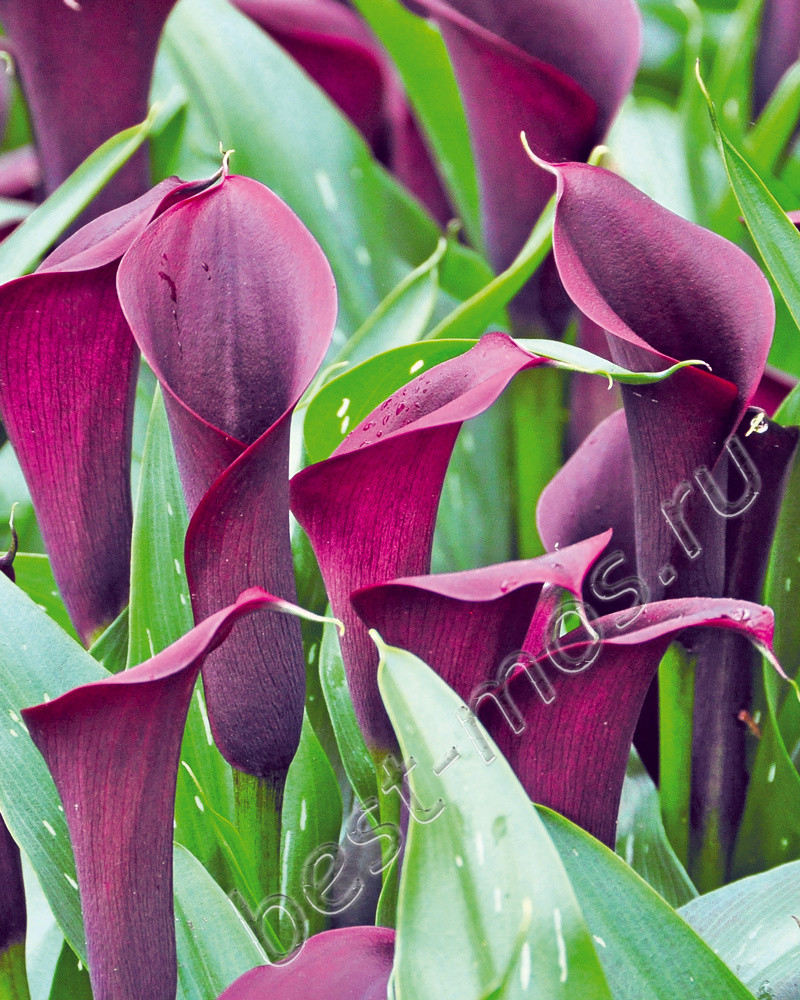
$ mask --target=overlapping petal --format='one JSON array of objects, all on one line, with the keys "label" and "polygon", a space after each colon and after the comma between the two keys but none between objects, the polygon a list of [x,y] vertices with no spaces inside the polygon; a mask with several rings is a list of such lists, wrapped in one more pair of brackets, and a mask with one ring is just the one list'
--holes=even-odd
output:
[{"label": "overlapping petal", "polygon": [[[633,622],[629,611],[618,612],[591,622],[590,629],[582,628],[557,640],[551,636],[544,653],[536,653],[533,663],[522,663],[518,676],[510,681],[506,694],[526,724],[522,732],[514,732],[492,701],[485,702],[486,720],[490,732],[534,801],[550,806],[613,847],[620,796],[635,726],[646,694],[669,642],[686,628],[710,626],[746,637],[762,649],[771,650],[773,619],[771,609],[730,599],[686,599],[657,602],[643,607]],[[555,696],[547,704],[529,681],[533,666],[545,668]]]},{"label": "overlapping petal", "polygon": [[127,600],[131,524],[130,445],[138,351],[117,300],[115,278],[120,257],[154,217],[168,206],[202,188],[203,182],[184,184],[173,178],[158,185],[141,198],[90,223],[54,251],[35,273],[0,286],[0,415],[26,478],[57,583],[78,632],[87,643],[116,616]]},{"label": "overlapping petal", "polygon": [[[243,593],[235,603],[211,616],[163,652],[131,670],[74,689],[56,699],[23,711],[26,727],[47,763],[61,798],[75,856],[93,993],[96,1000],[174,1000],[177,978],[172,889],[172,842],[175,789],[181,741],[192,690],[205,657],[224,640],[238,620],[268,606],[282,612],[284,603],[258,588]],[[136,733],[135,749],[119,734]]]},{"label": "overlapping petal", "polygon": [[[368,627],[376,629],[387,643],[408,650],[426,662],[469,704],[502,679],[503,664],[523,647],[545,586],[561,588],[579,597],[587,571],[609,542],[610,531],[546,556],[455,573],[397,579],[353,592],[353,607]],[[548,626],[549,621],[538,622],[539,629]]]},{"label": "overlapping petal", "polygon": [[395,738],[375,684],[378,657],[367,630],[351,606],[350,595],[355,589],[395,578],[420,575],[428,572],[436,515],[447,466],[461,423],[490,407],[518,371],[538,365],[541,360],[520,348],[505,334],[488,334],[465,354],[430,369],[393,394],[350,433],[329,459],[302,470],[291,481],[291,508],[312,542],[335,616],[345,623],[342,651],[357,717],[370,747],[394,747]]},{"label": "overlapping petal", "polygon": [[[185,548],[188,581],[197,622],[229,603],[245,586],[261,585],[291,601],[295,594],[289,534],[288,485],[289,427],[292,411],[320,364],[331,338],[336,314],[336,293],[329,265],[315,240],[280,198],[253,180],[231,175],[209,190],[163,214],[139,238],[119,268],[118,287],[121,305],[144,355],[162,383],[181,477],[191,517]],[[305,673],[298,623],[260,616],[245,623],[230,642],[210,659],[204,678],[212,728],[221,751],[235,767],[259,776],[283,778],[295,751],[301,728]]]},{"label": "overlapping petal", "polygon": [[393,962],[395,932],[388,928],[359,926],[323,932],[309,939],[300,952],[289,964],[255,968],[241,977],[219,996],[218,1000],[263,1000],[267,997],[279,997],[283,1000],[385,1000]]},{"label": "overlapping petal", "polygon": [[[69,3],[46,0],[1,0],[0,17],[27,102],[42,165],[45,190],[50,193],[95,149],[116,133],[146,118],[148,95],[158,40],[175,0],[120,0],[112,4],[100,2]],[[141,150],[112,180],[94,202],[86,217],[93,217],[143,195],[150,185],[147,151]]]}]

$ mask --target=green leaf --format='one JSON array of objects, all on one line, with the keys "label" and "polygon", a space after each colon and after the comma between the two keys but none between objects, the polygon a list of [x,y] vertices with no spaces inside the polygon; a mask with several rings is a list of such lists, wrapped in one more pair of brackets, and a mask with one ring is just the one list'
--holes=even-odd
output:
[{"label": "green leaf", "polygon": [[144,448],[132,535],[128,667],[141,663],[190,630],[194,624],[183,562],[183,548],[188,518],[170,435],[161,389],[157,386],[153,400]]},{"label": "green leaf", "polygon": [[174,854],[176,927],[179,987],[177,1000],[214,1000],[237,978],[256,966],[267,964],[267,957],[254,935],[234,906],[201,865],[188,851],[176,844]]},{"label": "green leaf", "polygon": [[342,799],[337,779],[309,721],[308,716],[304,715],[300,744],[288,772],[282,814],[281,873],[281,893],[301,903],[309,921],[311,935],[325,929],[325,916],[304,901],[303,885],[306,881],[305,865],[315,850],[323,845],[338,843],[342,820]]},{"label": "green leaf", "polygon": [[[487,411],[468,422],[461,429],[447,469],[435,528],[432,558],[432,572],[452,572],[511,560],[514,556],[514,497],[508,485],[512,480],[511,420],[508,400],[501,399]],[[492,511],[492,531],[486,531],[486,511]],[[539,456],[538,448],[528,450]]]},{"label": "green leaf", "polygon": [[395,0],[355,0],[355,6],[367,20],[390,55],[402,78],[406,91],[433,151],[448,193],[460,214],[472,243],[476,246],[482,246],[478,188],[465,114],[448,55],[439,31],[434,24],[411,13]]},{"label": "green leaf", "polygon": [[[142,662],[165,648],[190,630],[194,624],[185,572],[183,550],[188,518],[161,391],[156,387],[144,447],[133,525],[129,622],[128,666]],[[213,808],[229,821],[233,816],[233,786],[230,769],[214,745],[201,689],[199,685],[192,700],[182,747],[182,759],[190,769],[180,768],[176,797],[176,837],[218,877],[224,880],[224,869],[220,868],[222,847],[218,841],[211,811],[205,812],[198,806],[195,779]]]},{"label": "green leaf", "polygon": [[377,798],[377,787],[373,760],[367,749],[358,725],[349,691],[336,629],[331,625],[325,625],[319,655],[319,665],[321,685],[344,769],[350,783],[362,805],[366,805]]},{"label": "green leaf", "polygon": [[17,942],[0,952],[0,996],[5,1000],[30,1000],[30,995],[26,970],[25,945],[21,942]]},{"label": "green leaf", "polygon": [[730,17],[725,34],[717,53],[709,89],[715,101],[724,109],[726,124],[742,133],[750,117],[754,64],[759,35],[759,28],[764,0],[740,0],[736,10]]},{"label": "green leaf", "polygon": [[680,644],[672,643],[659,664],[659,788],[663,820],[668,840],[681,864],[686,866],[689,856],[689,835],[691,776],[691,755],[694,697],[694,661]]},{"label": "green leaf", "polygon": [[743,982],[759,1000],[795,1000],[800,993],[800,930],[796,922],[800,892],[800,862],[794,862],[733,883],[697,898],[681,908],[679,913]]},{"label": "green leaf", "polygon": [[336,278],[340,307],[339,325],[347,335],[359,327],[405,274],[431,254],[439,236],[438,228],[417,203],[377,165],[360,136],[293,60],[250,20],[222,0],[181,0],[167,22],[155,74],[154,93],[160,97],[179,85],[191,98],[180,135],[172,131],[154,139],[153,145],[160,172],[201,177],[219,168],[219,143],[236,150],[233,168],[266,184],[293,208],[322,245]]},{"label": "green leaf", "polygon": [[[509,964],[519,956],[504,994],[505,998],[600,1000],[612,997],[575,896],[558,855],[524,790],[477,721],[467,727],[462,724],[464,708],[458,696],[416,657],[376,640],[380,649],[379,686],[409,770],[408,778],[413,795],[398,907],[397,938],[393,979],[396,1000],[461,1000],[488,995],[506,980]],[[480,751],[467,737],[480,742]]]},{"label": "green leaf", "polygon": [[549,809],[537,807],[567,871],[592,934],[615,1000],[709,1000],[723,997],[727,1000],[754,1000],[751,993],[671,907],[615,854],[584,831]]},{"label": "green leaf", "polygon": [[438,290],[438,266],[447,251],[448,242],[442,237],[433,254],[403,279],[345,344],[337,357],[337,361],[356,363],[366,360],[379,352],[419,341],[427,328],[436,305]]},{"label": "green leaf", "polygon": [[41,554],[19,552],[13,561],[17,585],[66,632],[77,641],[78,637],[72,625],[55,583],[47,556]]},{"label": "green leaf", "polygon": [[63,1000],[67,998],[71,1000],[93,1000],[93,996],[88,971],[83,963],[75,954],[69,946],[64,942],[55,971],[49,996],[49,1000]]},{"label": "green leaf", "polygon": [[745,140],[745,149],[753,163],[759,170],[771,172],[776,170],[795,131],[800,115],[800,63],[795,63],[785,73],[760,116]]},{"label": "green leaf", "polygon": [[355,427],[376,407],[391,394],[421,373],[444,361],[462,354],[474,344],[469,341],[428,342],[396,348],[381,354],[362,363],[331,380],[313,397],[308,406],[304,423],[304,438],[309,463],[317,462],[329,457],[351,429]]},{"label": "green leaf", "polygon": [[89,649],[90,654],[107,670],[111,673],[118,673],[126,668],[128,649],[129,619],[127,606],[111,624],[102,633]]},{"label": "green leaf", "polygon": [[623,788],[617,830],[616,853],[674,908],[697,896],[697,891],[669,843],[662,823],[658,790],[643,765],[636,751],[632,748]]},{"label": "green leaf", "polygon": [[[713,103],[706,93],[713,127],[730,182],[746,223],[761,256],[789,310],[796,324],[800,325],[800,273],[795,263],[800,257],[800,235],[759,176],[720,128]],[[698,74],[699,85],[704,86]]]},{"label": "green leaf", "polygon": [[552,232],[555,208],[555,197],[547,205],[523,247],[509,267],[440,322],[428,336],[430,340],[443,339],[476,338],[491,324],[496,324],[506,306],[546,258],[552,247]]},{"label": "green leaf", "polygon": [[145,121],[120,133],[108,140],[93,153],[39,206],[0,244],[0,283],[16,278],[33,269],[52,244],[115,174],[141,146],[154,131],[161,108],[154,106]]}]

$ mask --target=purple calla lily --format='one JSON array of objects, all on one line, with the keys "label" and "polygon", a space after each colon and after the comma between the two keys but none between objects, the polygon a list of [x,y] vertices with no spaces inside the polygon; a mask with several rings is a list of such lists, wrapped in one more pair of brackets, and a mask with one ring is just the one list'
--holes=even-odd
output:
[{"label": "purple calla lily", "polygon": [[[296,216],[277,196],[256,181],[226,174],[217,186],[161,215],[131,247],[120,266],[117,282],[121,305],[143,353],[164,387],[166,405],[191,521],[185,547],[187,574],[196,622],[226,605],[246,586],[261,585],[291,601],[295,596],[289,529],[288,488],[289,428],[292,411],[319,366],[331,339],[336,313],[336,292],[330,268],[318,244]],[[293,621],[259,615],[243,625],[226,647],[211,658],[204,674],[211,726],[221,751],[236,769],[282,784],[299,740],[304,697],[305,669],[299,626]]]},{"label": "purple calla lily", "polygon": [[[150,83],[158,40],[175,0],[120,0],[112,5],[98,0],[68,2],[57,0],[0,0],[0,20],[8,37],[3,42],[13,56],[30,115],[41,161],[46,194],[52,191],[103,142],[146,117]],[[94,201],[83,217],[89,219],[143,195],[150,185],[147,153],[143,148],[124,166]]]},{"label": "purple calla lily", "polygon": [[[543,592],[546,587],[563,589],[578,597],[587,572],[609,541],[610,531],[551,554],[529,560],[506,563],[463,572],[396,579],[355,591],[350,598],[356,611],[367,627],[376,629],[387,643],[406,649],[423,659],[466,701],[474,703],[477,692],[489,691],[498,679],[498,671],[508,658],[523,648],[539,605],[550,606]],[[550,627],[549,614],[542,619],[537,613],[537,627]]]},{"label": "purple calla lily", "polygon": [[27,480],[53,571],[76,629],[87,644],[115,618],[127,600],[132,516],[130,493],[130,446],[138,352],[117,300],[114,280],[120,258],[158,212],[201,189],[207,182],[183,183],[172,177],[137,200],[88,224],[51,254],[33,274],[0,286],[0,416]]},{"label": "purple calla lily", "polygon": [[[611,357],[618,363],[649,369],[692,354],[704,356],[713,370],[679,373],[674,381],[646,389],[623,387],[624,415],[607,419],[576,454],[542,497],[540,524],[552,520],[548,541],[575,541],[574,528],[584,519],[591,530],[613,525],[630,538],[630,515],[624,496],[608,498],[608,510],[602,510],[603,488],[596,457],[604,452],[619,456],[618,469],[632,471],[631,495],[638,579],[654,599],[662,595],[757,598],[765,566],[766,552],[795,444],[795,433],[769,427],[762,414],[746,411],[761,382],[774,324],[774,306],[767,281],[753,260],[732,244],[673,215],[609,172],[576,163],[553,166],[559,184],[554,232],[555,259],[565,288],[582,311],[607,332]],[[749,705],[752,656],[744,644],[709,634],[692,644],[696,661],[694,737],[694,823],[696,835],[730,847],[746,784],[744,732],[737,714]],[[743,438],[765,434],[765,441],[753,444],[753,456],[733,433],[740,427]],[[562,510],[568,496],[576,501],[570,525]],[[752,521],[739,519],[758,498]],[[599,500],[582,489],[600,487]]]},{"label": "purple calla lily", "polygon": [[638,609],[632,620],[630,610],[617,611],[559,638],[557,627],[566,618],[541,590],[544,582],[580,595],[583,579],[609,539],[608,533],[532,561],[444,575],[392,581],[355,592],[351,601],[367,625],[378,630],[384,639],[423,658],[474,709],[482,714],[493,736],[531,798],[564,814],[613,847],[622,785],[634,731],[645,696],[663,654],[673,637],[688,627],[706,626],[754,643],[771,656],[773,617],[770,609],[742,601],[698,598],[659,602]]},{"label": "purple calla lily", "polygon": [[[23,710],[26,727],[49,767],[62,801],[74,852],[87,942],[90,975],[95,1000],[174,1000],[177,978],[172,889],[172,838],[175,791],[181,741],[192,691],[205,658],[224,641],[237,621],[265,607],[284,614],[288,604],[256,587],[240,595],[234,604],[212,615],[157,656],[128,671],[71,690],[57,699]],[[121,731],[137,733],[136,753],[120,736]]]},{"label": "purple calla lily", "polygon": [[346,624],[341,648],[358,720],[370,748],[386,750],[395,747],[395,738],[375,683],[378,656],[368,632],[351,605],[350,596],[355,589],[400,576],[417,576],[429,571],[434,525],[446,469],[462,422],[488,409],[518,372],[539,365],[542,360],[521,349],[505,334],[488,334],[465,354],[430,369],[393,394],[349,434],[329,459],[303,469],[291,481],[291,509],[311,540],[323,576],[334,615]]},{"label": "purple calla lily", "polygon": [[243,975],[219,996],[218,1000],[262,1000],[266,997],[280,996],[281,1000],[385,1000],[393,962],[395,933],[391,929],[380,927],[350,927],[321,933],[308,940],[297,957],[287,965],[259,967]]},{"label": "purple calla lily", "polygon": [[[422,0],[422,6],[439,25],[451,58],[467,116],[479,182],[484,235],[493,266],[504,270],[518,253],[554,190],[553,180],[541,168],[532,168],[518,137],[523,129],[533,150],[547,161],[584,160],[603,136],[633,81],[639,60],[641,27],[638,9],[631,0],[538,0],[532,3],[502,3],[497,0]],[[553,313],[553,303],[548,301],[548,276],[529,283],[516,301],[527,322]]]}]

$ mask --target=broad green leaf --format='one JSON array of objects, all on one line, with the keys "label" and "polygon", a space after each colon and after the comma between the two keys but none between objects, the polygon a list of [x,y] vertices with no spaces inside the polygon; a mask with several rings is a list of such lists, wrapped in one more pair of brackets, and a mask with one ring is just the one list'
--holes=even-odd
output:
[{"label": "broad green leaf", "polygon": [[90,654],[107,670],[111,673],[118,673],[125,669],[128,651],[129,621],[128,608],[126,607],[111,624],[102,633],[89,649]]},{"label": "broad green leaf", "polygon": [[162,108],[154,105],[144,122],[120,133],[108,140],[85,161],[39,206],[27,217],[23,223],[0,244],[0,283],[16,278],[33,269],[52,244],[115,174],[141,146],[155,130]]},{"label": "broad green leaf", "polygon": [[309,928],[311,935],[325,929],[326,917],[304,899],[303,886],[307,881],[306,862],[321,845],[338,843],[342,820],[342,799],[337,779],[309,721],[308,716],[304,715],[300,744],[288,771],[282,815],[281,872],[281,892],[301,904],[309,920]]},{"label": "broad green leaf", "polygon": [[93,1000],[93,996],[87,968],[77,957],[69,946],[64,942],[53,977],[49,1000]]},{"label": "broad green leaf", "polygon": [[800,258],[800,235],[759,176],[720,128],[713,103],[708,98],[708,105],[719,148],[730,182],[746,223],[761,256],[789,310],[796,324],[800,325],[800,271],[796,263]]},{"label": "broad green leaf", "polygon": [[361,803],[365,805],[377,798],[377,789],[374,764],[365,744],[357,722],[347,683],[341,652],[335,627],[327,624],[323,630],[323,636],[319,653],[319,667],[321,684],[344,770],[353,789]]},{"label": "broad green leaf", "polygon": [[549,809],[539,807],[539,812],[560,856],[575,891],[594,940],[615,1000],[753,1000],[753,996],[714,953],[669,905],[616,855],[584,831]]},{"label": "broad green leaf", "polygon": [[0,952],[0,995],[5,1000],[30,1000],[30,995],[26,970],[25,951],[24,943],[17,942]]},{"label": "broad green leaf", "polygon": [[179,984],[177,1000],[214,1000],[237,978],[256,966],[267,964],[267,957],[254,935],[234,906],[197,860],[185,849],[176,844],[174,856],[175,883],[177,887],[175,905]]},{"label": "broad green leaf", "polygon": [[[800,704],[780,681],[772,667],[764,662],[762,673],[766,712],[760,720],[762,733],[750,780],[734,858],[734,872],[738,875],[748,875],[800,857],[800,775],[797,768],[797,750],[800,745]],[[800,527],[797,516],[800,499],[800,463],[796,454],[789,476],[773,540],[764,593],[764,602],[774,609],[775,617],[774,651],[785,671],[792,678],[800,674]],[[786,427],[800,422],[800,389],[795,388],[775,415],[776,421]]]},{"label": "broad green leaf", "polygon": [[794,134],[800,115],[800,63],[795,63],[784,75],[745,141],[745,149],[754,166],[761,171],[773,171],[779,166],[787,146]]},{"label": "broad green leaf", "polygon": [[555,199],[553,198],[547,205],[523,247],[509,267],[440,322],[426,339],[444,339],[477,338],[491,324],[496,323],[507,305],[545,259],[552,248],[552,234]]},{"label": "broad green leaf", "polygon": [[55,583],[47,556],[36,553],[19,552],[13,561],[17,585],[65,631],[77,641],[77,637]]},{"label": "broad green leaf", "polygon": [[[191,629],[194,623],[185,572],[183,550],[188,518],[160,387],[156,388],[145,442],[133,525],[129,619],[128,667],[142,662],[162,650]],[[222,878],[220,851],[211,814],[199,809],[195,778],[215,810],[228,819],[232,819],[233,788],[230,769],[214,745],[201,688],[198,684],[191,703],[182,749],[182,759],[190,769],[180,768],[176,800],[176,838],[189,849],[215,874]]]},{"label": "broad green leaf", "polygon": [[183,548],[188,518],[170,435],[161,389],[155,390],[144,447],[132,537],[128,667],[141,663],[190,630],[194,624],[183,562]]},{"label": "broad green leaf", "polygon": [[[509,399],[511,430],[509,437],[513,447],[512,474],[514,501],[512,509],[515,519],[517,549],[516,556],[520,558],[532,558],[544,553],[544,547],[539,536],[536,524],[536,509],[541,492],[557,473],[564,461],[564,437],[569,415],[566,406],[566,381],[560,372],[541,368],[536,370],[521,373],[510,386]],[[532,432],[535,428],[535,445],[532,444]]]},{"label": "broad green leaf", "polygon": [[621,175],[636,187],[661,204],[687,219],[697,222],[697,211],[688,174],[687,158],[683,140],[682,123],[679,113],[661,101],[651,97],[630,95],[623,105],[606,140],[615,164]]},{"label": "broad green leaf", "polygon": [[378,353],[421,340],[427,328],[436,305],[438,289],[438,266],[447,250],[449,243],[442,237],[433,254],[399,283],[342,348],[337,357],[337,361],[346,361],[354,364],[366,360]]},{"label": "broad green leaf", "polygon": [[616,853],[674,908],[697,896],[697,891],[669,843],[662,823],[658,790],[643,765],[636,751],[632,749],[623,787],[617,829]]},{"label": "broad green leaf", "polygon": [[672,643],[659,665],[659,789],[664,826],[668,840],[681,864],[686,866],[689,856],[689,834],[691,779],[691,755],[694,697],[694,661],[679,643]]},{"label": "broad green leaf", "polygon": [[379,687],[405,759],[413,798],[400,889],[393,984],[396,1000],[460,1000],[484,997],[506,980],[505,998],[601,1000],[612,996],[571,886],[558,855],[524,790],[477,721],[465,727],[462,702],[423,662],[406,652],[385,646],[377,637],[380,652]]},{"label": "broad green leaf", "polygon": [[4,226],[21,220],[30,215],[35,206],[30,202],[12,198],[1,197],[0,200],[0,226]]},{"label": "broad green leaf", "polygon": [[472,243],[481,246],[478,187],[465,114],[448,55],[439,31],[434,24],[411,13],[396,0],[355,0],[355,5],[371,26],[389,53],[402,78],[407,93],[434,153],[449,195],[461,216]]},{"label": "broad green leaf", "polygon": [[199,177],[218,169],[220,144],[236,150],[232,168],[265,183],[290,205],[317,238],[331,263],[339,295],[341,328],[347,335],[359,327],[408,271],[432,254],[440,232],[424,211],[376,164],[360,136],[294,61],[255,24],[222,0],[180,0],[167,23],[156,69],[154,92],[158,97],[179,85],[191,98],[180,136],[154,137],[154,153],[160,172]]},{"label": "broad green leaf", "polygon": [[473,345],[471,341],[443,341],[434,343],[427,342],[396,348],[368,360],[346,371],[329,382],[311,399],[306,412],[304,424],[304,437],[309,464],[326,459],[342,441],[349,431],[355,427],[376,407],[391,394],[421,373],[444,361],[462,354]]},{"label": "broad green leaf", "polygon": [[800,934],[796,920],[800,890],[800,862],[794,862],[733,883],[697,898],[680,908],[679,913],[743,982],[759,1000],[795,1000],[800,993]]},{"label": "broad green leaf", "polygon": [[764,0],[741,0],[730,18],[727,29],[717,53],[709,88],[714,100],[724,111],[726,125],[743,132],[750,117],[754,64],[758,39],[758,31]]},{"label": "broad green leaf", "polygon": [[[20,709],[60,695],[78,685],[96,681],[110,675],[12,583],[0,573],[0,716],[8,722],[0,727],[0,753],[5,764],[0,775],[0,809],[11,832],[31,864],[60,929],[80,959],[86,961],[86,951],[74,862],[67,828],[58,794],[45,764],[20,719]],[[182,976],[179,1000],[214,1000],[231,979],[265,959],[242,919],[201,865],[176,846],[175,888],[178,935],[178,964]]]},{"label": "broad green leaf", "polygon": [[[514,558],[514,523],[515,499],[509,486],[512,480],[512,441],[510,407],[507,400],[501,399],[493,407],[462,426],[445,477],[435,528],[432,558],[432,572],[449,572],[507,561]],[[486,511],[491,511],[491,531],[486,530]],[[529,450],[539,455],[539,448]]]}]

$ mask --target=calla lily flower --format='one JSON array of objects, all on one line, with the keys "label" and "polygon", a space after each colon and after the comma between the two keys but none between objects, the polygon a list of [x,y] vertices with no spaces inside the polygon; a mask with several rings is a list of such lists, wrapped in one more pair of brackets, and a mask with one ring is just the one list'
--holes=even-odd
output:
[{"label": "calla lily flower", "polygon": [[395,737],[376,685],[377,652],[367,630],[353,609],[349,596],[355,589],[400,576],[417,576],[429,572],[434,525],[445,474],[461,423],[490,407],[517,373],[543,361],[518,346],[505,334],[488,334],[467,352],[422,374],[388,398],[345,438],[329,459],[303,469],[291,481],[291,509],[311,540],[335,616],[346,624],[341,644],[348,682],[361,729],[370,748],[386,750],[395,747]]},{"label": "calla lily flower", "polygon": [[242,976],[220,995],[219,1000],[262,1000],[266,997],[279,997],[283,1000],[385,1000],[393,963],[395,932],[385,927],[350,927],[323,932],[309,939],[297,956],[287,964],[255,968]]},{"label": "calla lily flower", "polygon": [[174,178],[164,181],[143,196],[85,226],[48,256],[35,273],[0,286],[0,417],[26,477],[53,572],[76,629],[87,644],[113,620],[127,601],[132,513],[130,494],[130,447],[138,351],[117,300],[115,281],[119,260],[152,219],[171,204],[200,190],[207,182],[183,183]]},{"label": "calla lily flower", "polygon": [[[551,167],[559,182],[553,248],[563,284],[578,307],[607,333],[610,353],[615,362],[643,368],[661,366],[668,359],[702,355],[713,371],[693,370],[645,391],[623,386],[624,413],[607,418],[572,458],[541,497],[539,524],[547,545],[577,541],[583,532],[614,526],[627,544],[633,533],[637,555],[627,563],[651,598],[700,596],[756,599],[763,576],[768,545],[796,440],[796,431],[782,431],[748,408],[761,382],[774,325],[774,305],[766,279],[753,261],[733,244],[674,215],[609,172],[575,163]],[[719,822],[723,850],[731,841],[746,784],[744,732],[737,715],[750,701],[751,654],[740,643],[708,634],[692,645],[697,659],[696,678],[694,798],[697,830]],[[609,497],[596,457],[615,455],[615,470],[633,489]],[[748,521],[747,509],[759,500]]]},{"label": "calla lily flower", "polygon": [[[46,761],[61,798],[73,848],[86,935],[90,977],[95,1000],[174,1000],[177,980],[172,884],[172,841],[175,792],[181,741],[192,692],[204,659],[228,636],[236,622],[265,607],[285,614],[287,603],[255,587],[239,596],[235,603],[212,615],[160,654],[132,669],[74,689],[49,702],[22,711],[28,731]],[[136,753],[119,735],[136,731]]]},{"label": "calla lily flower", "polygon": [[[532,149],[539,156],[549,161],[584,160],[604,135],[633,81],[639,61],[641,28],[638,8],[632,0],[536,0],[525,4],[495,0],[422,0],[421,6],[438,23],[451,58],[467,116],[478,175],[484,235],[493,267],[504,270],[519,252],[555,188],[546,171],[532,167],[518,137],[523,129]],[[529,283],[516,301],[528,321],[554,313],[554,302],[549,300],[547,275]]]},{"label": "calla lily flower", "polygon": [[[131,247],[120,266],[117,283],[122,308],[145,357],[162,384],[183,487],[191,517],[185,549],[187,575],[196,622],[228,604],[246,587],[260,585],[290,601],[295,597],[289,529],[288,478],[290,417],[324,356],[331,339],[336,315],[336,292],[329,265],[316,241],[285,203],[257,181],[225,174],[218,185],[162,214]],[[231,641],[211,658],[203,677],[212,729],[221,752],[237,769],[282,783],[299,741],[304,698],[305,666],[298,622],[259,615],[243,625]]]},{"label": "calla lily flower", "polygon": [[[7,35],[2,44],[11,52],[27,103],[42,167],[45,193],[50,193],[92,152],[114,134],[143,120],[147,113],[149,88],[159,37],[175,0],[122,0],[113,4],[70,0],[0,0],[0,20]],[[97,197],[83,218],[91,218],[145,194],[150,185],[147,151],[143,148],[124,166]]]},{"label": "calla lily flower", "polygon": [[636,722],[661,658],[673,636],[691,626],[709,626],[751,640],[771,656],[773,618],[770,609],[742,601],[701,599],[657,602],[638,609],[634,617],[627,608],[593,621],[561,637],[558,626],[567,619],[542,583],[579,595],[585,577],[609,539],[609,532],[530,561],[451,574],[395,580],[354,592],[352,602],[365,623],[379,632],[383,639],[424,659],[476,711],[480,711],[494,739],[532,799],[562,813],[613,847],[622,786]]}]

